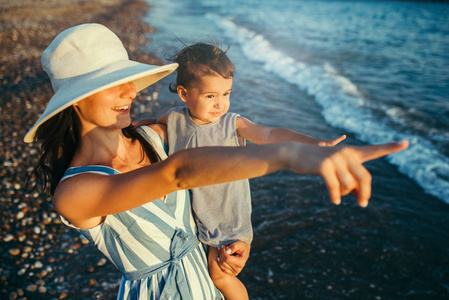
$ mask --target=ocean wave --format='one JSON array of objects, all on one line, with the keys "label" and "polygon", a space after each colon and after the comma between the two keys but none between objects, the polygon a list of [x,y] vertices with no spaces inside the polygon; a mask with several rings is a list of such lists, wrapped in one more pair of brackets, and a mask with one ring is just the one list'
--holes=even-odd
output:
[{"label": "ocean wave", "polygon": [[[358,139],[371,144],[375,144],[406,139],[410,141],[410,147],[405,151],[389,155],[386,160],[398,167],[399,171],[416,181],[425,191],[449,204],[449,159],[438,151],[428,139],[414,133],[403,126],[395,126],[404,112],[396,107],[391,107],[385,104],[375,105],[365,96],[351,80],[344,76],[329,62],[325,62],[321,65],[314,65],[294,59],[272,45],[263,35],[237,24],[230,18],[222,17],[215,14],[208,14],[207,17],[215,22],[229,38],[234,39],[239,45],[247,58],[262,65],[265,70],[274,74],[286,81],[297,86],[311,95],[322,108],[322,114],[328,124],[354,133]],[[375,110],[381,110],[383,114],[378,114]]]}]

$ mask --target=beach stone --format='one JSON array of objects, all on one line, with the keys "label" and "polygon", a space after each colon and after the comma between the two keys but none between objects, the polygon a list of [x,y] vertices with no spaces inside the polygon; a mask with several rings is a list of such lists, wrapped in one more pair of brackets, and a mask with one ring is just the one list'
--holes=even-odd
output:
[{"label": "beach stone", "polygon": [[36,234],[40,234],[41,232],[41,228],[37,226],[33,227],[33,232]]},{"label": "beach stone", "polygon": [[27,289],[27,291],[31,292],[35,292],[37,290],[37,286],[34,284],[30,284],[32,285],[28,285],[26,289]]},{"label": "beach stone", "polygon": [[102,266],[106,264],[107,260],[106,258],[102,258],[97,262],[97,266]]},{"label": "beach stone", "polygon": [[73,245],[69,248],[72,250],[78,250],[81,246],[81,244],[79,243],[77,243]]},{"label": "beach stone", "polygon": [[20,254],[20,249],[16,248],[11,248],[13,249],[9,249],[8,253],[13,256],[16,256]]},{"label": "beach stone", "polygon": [[51,224],[52,220],[51,217],[49,217],[46,213],[43,217],[43,224],[46,225]]},{"label": "beach stone", "polygon": [[81,236],[80,239],[82,244],[86,245],[90,243],[90,241],[88,239],[83,236]]},{"label": "beach stone", "polygon": [[58,299],[64,299],[69,295],[65,292],[62,292],[59,297]]},{"label": "beach stone", "polygon": [[16,219],[19,220],[23,218],[25,214],[21,211],[16,215]]},{"label": "beach stone", "polygon": [[4,241],[4,242],[8,242],[14,239],[14,236],[11,234],[9,234],[5,236]]},{"label": "beach stone", "polygon": [[34,268],[39,269],[43,267],[43,266],[42,262],[38,261],[36,263],[35,261]]},{"label": "beach stone", "polygon": [[17,292],[12,292],[9,294],[9,298],[7,299],[11,300],[14,300],[18,298],[18,296]]},{"label": "beach stone", "polygon": [[45,281],[41,279],[40,279],[36,281],[36,285],[40,286],[44,286],[45,285]]},{"label": "beach stone", "polygon": [[39,292],[43,294],[47,292],[47,288],[44,286],[39,286],[38,289]]},{"label": "beach stone", "polygon": [[19,275],[17,276],[20,276],[24,274],[25,274],[26,270],[27,269],[23,268],[19,270],[17,274]]}]

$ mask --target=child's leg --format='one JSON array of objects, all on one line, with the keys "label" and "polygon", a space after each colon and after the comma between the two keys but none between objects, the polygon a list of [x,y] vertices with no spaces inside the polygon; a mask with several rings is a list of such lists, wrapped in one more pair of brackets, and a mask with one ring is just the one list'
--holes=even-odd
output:
[{"label": "child's leg", "polygon": [[217,248],[208,245],[208,263],[209,273],[211,278],[215,285],[225,297],[228,300],[234,300],[249,299],[246,288],[240,280],[236,277],[229,275],[225,273],[219,268],[217,260],[218,254]]}]

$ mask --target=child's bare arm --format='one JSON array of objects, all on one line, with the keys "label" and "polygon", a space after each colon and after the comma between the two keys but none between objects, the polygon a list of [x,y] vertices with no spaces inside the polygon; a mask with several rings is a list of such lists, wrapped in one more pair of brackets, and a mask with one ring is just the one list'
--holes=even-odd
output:
[{"label": "child's bare arm", "polygon": [[165,114],[158,118],[156,121],[157,124],[162,124],[167,125],[166,120],[166,114],[168,113],[165,113]]},{"label": "child's bare arm", "polygon": [[285,128],[270,127],[258,125],[243,117],[238,117],[236,122],[238,135],[256,144],[267,144],[291,141],[299,142],[305,144],[309,144],[321,146],[335,146],[347,137],[345,134],[335,139],[329,140],[317,139],[293,130]]}]

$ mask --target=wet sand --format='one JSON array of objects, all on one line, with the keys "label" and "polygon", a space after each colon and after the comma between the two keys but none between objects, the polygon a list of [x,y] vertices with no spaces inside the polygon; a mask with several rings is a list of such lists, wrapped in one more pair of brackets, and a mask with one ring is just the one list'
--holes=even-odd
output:
[{"label": "wet sand", "polygon": [[[99,23],[107,26],[120,37],[128,51],[131,59],[152,64],[161,64],[158,59],[140,48],[150,42],[144,35],[155,30],[141,19],[149,7],[145,1],[131,0],[90,1],[82,0],[45,0],[41,1],[25,0],[21,1],[7,0],[0,3],[0,80],[1,84],[0,121],[2,133],[0,139],[1,187],[0,198],[0,299],[115,299],[120,276],[119,272],[73,230],[61,224],[58,216],[51,206],[49,197],[35,192],[27,191],[25,186],[27,177],[38,157],[39,149],[37,144],[25,144],[22,139],[28,129],[35,122],[53,93],[47,76],[41,67],[40,60],[42,52],[59,32],[72,26],[83,23]],[[156,102],[154,98],[156,86],[140,93],[136,103],[144,103],[148,112]]]}]

